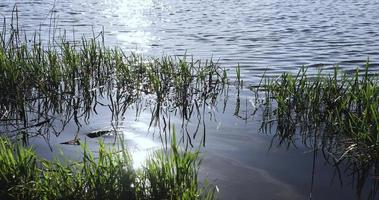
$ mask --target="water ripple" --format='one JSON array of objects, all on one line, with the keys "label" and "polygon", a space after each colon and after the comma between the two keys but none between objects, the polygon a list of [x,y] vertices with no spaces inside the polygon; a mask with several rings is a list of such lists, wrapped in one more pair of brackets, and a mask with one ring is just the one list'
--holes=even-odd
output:
[{"label": "water ripple", "polygon": [[220,0],[106,0],[102,1],[92,0],[64,1],[46,0],[47,1],[33,0],[27,2],[8,0],[2,0],[0,4],[0,11],[2,15],[10,17],[15,1],[20,11],[20,19],[25,29],[37,29],[41,25],[43,30],[47,30],[51,25],[49,21],[50,11],[54,9],[54,15],[58,20],[58,25],[75,31],[78,36],[85,35],[91,36],[93,31],[101,31],[103,25],[107,35],[106,40],[107,44],[120,46],[126,50],[136,50],[148,55],[160,55],[164,54],[177,55],[190,54],[198,58],[220,58],[220,63],[226,66],[233,67],[239,63],[244,70],[245,80],[254,80],[258,69],[266,69],[268,66],[273,73],[296,69],[304,64],[313,67],[324,65],[332,66],[337,63],[346,70],[351,70],[364,65],[368,57],[374,62],[370,65],[376,71],[379,58],[379,19],[379,2],[370,0],[348,0],[300,1],[290,0],[286,1],[274,0],[261,1],[255,0],[226,1]]}]

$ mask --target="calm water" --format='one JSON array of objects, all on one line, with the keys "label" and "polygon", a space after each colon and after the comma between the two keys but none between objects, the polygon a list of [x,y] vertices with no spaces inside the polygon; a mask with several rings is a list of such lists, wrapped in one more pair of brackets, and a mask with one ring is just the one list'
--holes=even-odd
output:
[{"label": "calm water", "polygon": [[[372,70],[379,71],[379,0],[326,0],[322,1],[272,0],[259,1],[255,0],[226,1],[218,0],[83,0],[69,1],[65,0],[25,1],[1,0],[0,5],[0,14],[9,17],[16,2],[19,10],[19,20],[24,30],[29,33],[39,29],[47,35],[51,24],[68,31],[68,36],[75,32],[75,37],[89,36],[105,29],[106,44],[119,46],[128,51],[135,51],[148,55],[182,55],[186,53],[197,58],[209,58],[220,59],[220,63],[226,67],[232,67],[240,63],[244,80],[250,83],[256,82],[258,76],[267,68],[271,74],[275,74],[286,71],[295,71],[302,65],[313,67],[329,67],[337,63],[347,70],[363,65],[369,56]],[[312,168],[312,154],[303,148],[286,150],[286,148],[275,146],[268,151],[272,136],[258,134],[259,117],[245,121],[232,116],[234,104],[231,100],[225,113],[217,112],[215,119],[209,120],[207,136],[206,156],[202,168],[202,174],[218,185],[221,199],[307,199],[309,194]],[[313,199],[354,199],[355,192],[348,176],[342,187],[338,184],[332,184],[333,168],[324,164],[320,155],[317,165]],[[142,115],[139,120],[128,123],[128,140],[139,150],[152,149],[159,145],[156,140],[146,137],[148,122]],[[83,128],[82,133],[107,126],[110,118],[111,117],[93,117],[89,126]],[[74,128],[68,128],[61,138],[51,138],[52,141],[63,141],[70,137],[69,132],[74,132]],[[75,155],[76,147],[59,147]],[[246,90],[242,98],[249,100],[253,95]],[[50,149],[46,146],[39,149],[42,154]],[[56,17],[56,23],[50,20],[51,13]]]}]

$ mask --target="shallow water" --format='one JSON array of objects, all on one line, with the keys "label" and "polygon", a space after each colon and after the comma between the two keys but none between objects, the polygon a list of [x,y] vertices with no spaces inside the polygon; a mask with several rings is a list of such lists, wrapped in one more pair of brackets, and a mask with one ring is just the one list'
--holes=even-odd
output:
[{"label": "shallow water", "polygon": [[[244,80],[248,83],[256,83],[258,76],[267,69],[269,74],[276,74],[287,71],[296,71],[302,65],[307,65],[312,68],[323,67],[328,68],[335,64],[339,64],[347,71],[363,65],[369,56],[372,70],[379,70],[379,11],[379,1],[361,0],[351,0],[299,1],[291,0],[285,1],[273,0],[263,1],[251,0],[229,1],[216,0],[212,1],[180,0],[79,0],[75,1],[57,0],[43,0],[20,1],[2,0],[0,4],[0,14],[10,17],[14,3],[18,4],[19,20],[23,30],[29,34],[40,28],[47,36],[52,24],[67,31],[70,38],[73,30],[75,37],[95,35],[104,28],[106,37],[106,44],[119,46],[128,51],[135,51],[148,55],[159,56],[163,54],[174,55],[192,55],[197,58],[207,59],[211,57],[218,59],[224,67],[233,67],[240,63]],[[313,154],[304,148],[295,149],[275,146],[269,149],[272,135],[259,134],[259,115],[246,121],[233,116],[235,102],[232,91],[226,112],[222,113],[220,108],[216,113],[216,118],[207,121],[207,140],[201,174],[219,186],[221,199],[307,199],[310,191]],[[320,155],[317,164],[313,199],[354,199],[355,192],[350,177],[346,177],[342,188],[336,179],[332,185],[331,180],[334,169],[324,163]],[[149,115],[139,117],[138,122],[132,117],[125,119],[125,133],[128,144],[132,145],[137,159],[144,157],[148,151],[159,147],[159,139],[152,137],[152,130],[148,135]],[[80,133],[96,150],[96,139],[85,138],[84,133],[110,126],[111,115],[92,116],[89,124],[81,128]],[[50,140],[54,148],[63,148],[70,156],[75,157],[79,147],[59,145],[59,142],[71,139],[77,128],[73,125],[65,129],[65,133],[58,138],[52,136]],[[47,157],[51,156],[49,148],[42,139],[33,139],[39,153]],[[246,90],[241,101],[252,99],[252,94]],[[113,137],[104,137],[107,142],[112,143]],[[57,21],[50,21],[52,13]]]},{"label": "shallow water", "polygon": [[[233,93],[234,89],[230,89],[231,95],[223,113],[223,104],[219,104],[215,107],[208,109],[205,115],[200,117],[205,118],[206,130],[206,146],[201,148],[203,159],[200,172],[200,180],[206,178],[218,187],[220,199],[307,199],[311,190],[311,181],[313,158],[312,150],[301,145],[300,138],[294,141],[299,146],[279,146],[277,140],[272,140],[273,134],[263,134],[259,129],[261,122],[261,112],[245,120],[233,115],[236,101]],[[77,133],[77,126],[73,121],[61,132],[59,137],[50,136],[47,143],[42,137],[35,137],[28,139],[38,154],[48,159],[60,157],[60,150],[71,159],[81,160],[81,147],[74,145],[65,145],[59,144],[73,139],[78,132],[81,143],[86,143],[96,156],[99,145],[99,138],[89,138],[85,134],[97,130],[112,129],[112,115],[107,107],[97,106],[97,115],[92,115],[87,124],[81,119],[82,126]],[[125,144],[131,153],[136,168],[141,167],[148,156],[155,150],[163,148],[159,137],[160,133],[157,127],[149,127],[151,116],[149,108],[136,117],[133,108],[126,113],[124,119],[117,125],[123,135]],[[335,168],[325,163],[320,151],[316,163],[316,176],[312,195],[314,199],[357,199],[355,195],[356,191],[352,176],[347,175],[350,171],[342,174],[342,180],[335,176]],[[242,103],[240,116],[245,116],[246,110],[250,116],[252,110],[249,100],[254,99],[250,90],[243,90],[240,97]],[[180,130],[181,118],[171,113],[171,124],[177,128],[177,138],[188,137]],[[107,145],[112,146],[115,141],[114,135],[106,135],[101,138]],[[199,131],[198,135],[192,142],[197,150],[204,132]],[[189,130],[194,130],[197,125],[196,114],[189,123]],[[59,127],[59,123],[55,123],[55,127]],[[364,188],[369,189],[370,183]]]}]

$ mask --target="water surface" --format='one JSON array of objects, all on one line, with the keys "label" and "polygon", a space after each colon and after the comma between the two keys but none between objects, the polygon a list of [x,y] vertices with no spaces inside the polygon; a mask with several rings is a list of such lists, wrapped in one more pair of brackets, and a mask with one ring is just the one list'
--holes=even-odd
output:
[{"label": "water surface", "polygon": [[173,54],[178,55],[186,53],[201,58],[208,58],[213,57],[230,66],[240,63],[244,70],[245,79],[253,79],[252,76],[268,67],[272,73],[293,70],[302,65],[318,66],[339,64],[347,68],[352,68],[364,64],[365,60],[370,56],[373,68],[378,69],[379,51],[378,31],[379,21],[379,2],[367,0],[328,0],[324,1],[306,0],[301,2],[293,0],[286,1],[274,0],[261,1],[255,0],[241,0],[237,1],[209,0],[202,1],[196,0],[101,0],[80,0],[76,1],[54,0],[43,0],[19,1],[5,0],[0,3],[0,11],[4,16],[9,16],[15,2],[20,11],[20,20],[27,31],[33,31],[41,25],[45,31],[50,24],[49,13],[52,9],[56,18],[58,27],[63,27],[69,31],[74,29],[77,37],[84,35],[92,35],[92,29],[96,33],[105,28],[107,44],[116,44],[125,49],[142,52],[149,55]]},{"label": "water surface", "polygon": [[[81,0],[74,1],[60,0],[40,0],[20,1],[2,0],[0,4],[0,14],[10,18],[15,2],[19,11],[19,21],[23,30],[30,34],[38,29],[45,35],[44,40],[49,40],[48,36],[52,26],[67,30],[68,37],[93,36],[104,30],[106,44],[112,46],[116,45],[127,51],[135,51],[150,56],[173,55],[192,55],[196,58],[208,59],[212,57],[234,72],[234,67],[239,63],[242,69],[243,78],[247,84],[257,83],[258,77],[267,69],[269,74],[278,74],[282,72],[295,71],[301,66],[330,68],[333,64],[339,64],[345,71],[364,65],[369,56],[371,70],[379,71],[379,1],[373,0],[307,0],[303,1],[289,0],[285,1],[275,0],[241,0],[237,1],[209,0]],[[232,91],[225,114],[220,107],[215,117],[207,121],[207,142],[205,150],[205,159],[202,166],[202,174],[218,185],[221,199],[307,199],[309,195],[312,169],[312,153],[302,147],[298,149],[273,146],[270,150],[271,135],[259,134],[259,115],[246,121],[233,116],[235,101]],[[350,181],[352,177],[345,177],[343,187],[336,181],[331,181],[334,169],[324,163],[321,156],[318,159],[313,199],[355,199],[354,187]],[[134,118],[127,118],[125,134],[136,149],[145,150],[154,149],[160,142],[147,133],[149,118],[140,117],[136,122]],[[89,125],[82,128],[82,133],[109,126],[110,117],[105,114],[100,117],[93,117]],[[65,130],[60,138],[51,138],[52,143],[68,152],[75,157],[76,147],[63,147],[58,143],[70,138],[76,130],[74,125]],[[246,90],[241,102],[248,102],[254,95]],[[50,147],[41,145],[40,154],[48,154]],[[45,142],[35,139],[37,144]],[[151,142],[146,147],[146,140]],[[91,141],[96,145],[96,140]]]}]

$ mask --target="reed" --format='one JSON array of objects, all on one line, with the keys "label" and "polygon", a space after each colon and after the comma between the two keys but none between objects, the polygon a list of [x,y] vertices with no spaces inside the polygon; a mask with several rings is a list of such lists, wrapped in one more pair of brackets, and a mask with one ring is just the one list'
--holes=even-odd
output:
[{"label": "reed", "polygon": [[[301,68],[297,74],[284,73],[278,77],[263,76],[260,85],[251,88],[255,91],[255,104],[263,108],[262,123],[260,130],[264,133],[275,133],[271,146],[277,140],[279,145],[285,145],[287,148],[301,144],[313,151],[313,160],[312,181],[310,195],[312,195],[313,185],[315,178],[315,166],[318,152],[322,154],[326,162],[335,168],[335,175],[339,177],[341,182],[342,172],[352,176],[353,184],[356,188],[357,198],[375,199],[377,189],[377,174],[379,154],[379,74],[370,72],[368,60],[366,65],[363,69],[358,68],[353,72],[344,72],[337,66],[331,71],[325,72],[320,70],[315,73],[309,73],[306,67]],[[371,183],[369,194],[365,194],[364,188]]]},{"label": "reed", "polygon": [[[112,114],[112,121],[118,122],[130,107],[136,108],[136,116],[143,109],[150,108],[152,112],[150,125],[169,127],[168,121],[169,113],[179,113],[182,119],[182,126],[183,140],[192,145],[191,139],[196,133],[190,134],[186,127],[186,121],[192,117],[201,118],[201,110],[195,108],[205,105],[210,107],[215,105],[215,99],[224,92],[224,88],[227,81],[226,70],[222,69],[218,63],[210,60],[204,62],[187,57],[174,57],[164,56],[160,58],[146,57],[132,53],[128,55],[118,47],[108,48],[105,44],[103,32],[91,38],[83,37],[79,40],[73,41],[67,38],[64,30],[59,36],[53,35],[47,37],[37,32],[31,39],[18,28],[17,10],[15,9],[10,27],[3,23],[4,28],[0,34],[0,126],[12,128],[7,134],[15,135],[22,130],[29,136],[40,135],[46,136],[52,133],[58,136],[62,130],[42,129],[57,122],[57,116],[63,116],[63,128],[70,120],[75,122],[79,129],[83,123],[87,123],[92,114],[97,114],[97,107],[102,106],[108,108]],[[48,43],[41,38],[49,38]]]},{"label": "reed", "polygon": [[337,65],[331,73],[325,73],[319,70],[316,74],[310,75],[307,68],[302,67],[296,75],[285,73],[277,78],[264,77],[260,89],[265,94],[263,121],[261,131],[270,130],[271,126],[275,125],[276,129],[276,137],[279,138],[279,144],[294,145],[296,140],[301,139],[302,143],[309,147],[321,150],[328,159],[335,163],[338,163],[344,160],[349,160],[353,167],[364,166],[370,163],[374,163],[379,157],[379,148],[378,144],[379,128],[379,75],[375,73],[370,73],[369,68],[369,62],[362,70],[357,69],[355,72],[342,72]]}]

